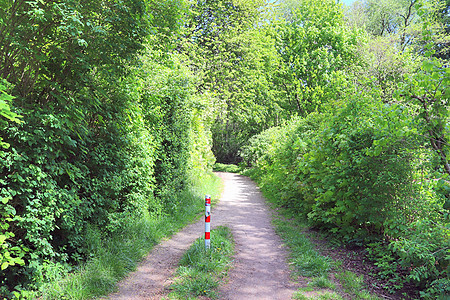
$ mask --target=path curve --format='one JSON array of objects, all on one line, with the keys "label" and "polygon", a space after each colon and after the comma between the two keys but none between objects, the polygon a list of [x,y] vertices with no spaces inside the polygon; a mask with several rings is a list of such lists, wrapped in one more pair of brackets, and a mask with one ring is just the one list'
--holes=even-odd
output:
[{"label": "path curve", "polygon": [[[233,233],[236,245],[234,260],[234,266],[229,272],[229,280],[220,287],[220,299],[229,300],[253,299],[264,300],[280,300],[291,299],[293,293],[296,289],[296,285],[290,280],[289,268],[286,262],[287,254],[280,239],[276,234],[271,223],[271,214],[256,184],[248,178],[240,175],[229,173],[216,173],[224,180],[224,190],[219,203],[211,212],[211,228],[221,225],[229,227]],[[118,292],[110,295],[109,299],[121,300],[130,299],[160,299],[169,292],[170,278],[174,275],[179,259],[197,237],[201,236],[204,229],[204,219],[186,227],[170,239],[164,241],[153,249],[146,259],[142,262],[135,272],[119,283]]]}]

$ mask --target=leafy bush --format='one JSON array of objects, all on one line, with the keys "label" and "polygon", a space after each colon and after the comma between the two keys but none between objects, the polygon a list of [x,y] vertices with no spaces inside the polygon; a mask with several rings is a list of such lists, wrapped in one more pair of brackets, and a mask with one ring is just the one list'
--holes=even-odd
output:
[{"label": "leafy bush", "polygon": [[449,268],[450,256],[450,249],[448,246],[450,243],[450,225],[442,222],[436,222],[430,219],[422,219],[414,222],[408,226],[409,234],[406,235],[391,243],[393,250],[400,258],[400,264],[405,268],[409,269],[408,279],[427,289],[421,293],[423,296],[431,299],[450,292]]},{"label": "leafy bush", "polygon": [[269,193],[275,196],[275,200],[278,205],[291,209],[298,213],[306,215],[309,211],[314,194],[310,187],[302,182],[297,171],[296,166],[298,160],[308,149],[308,143],[311,143],[316,131],[320,125],[320,120],[321,116],[318,114],[311,114],[308,118],[302,119],[295,119],[288,123],[284,126],[279,128],[275,127],[267,130],[260,134],[251,138],[246,146],[241,149],[241,155],[253,168],[246,173],[257,180],[261,187]]},{"label": "leafy bush", "polygon": [[[305,180],[315,188],[316,196],[311,211],[308,216],[315,224],[322,226],[340,234],[347,240],[368,240],[372,237],[377,238],[383,234],[385,221],[394,217],[402,205],[401,199],[411,197],[412,193],[411,183],[413,174],[412,158],[409,150],[407,137],[402,137],[397,140],[391,137],[390,131],[396,128],[383,128],[382,124],[377,124],[376,114],[383,114],[384,107],[379,107],[380,111],[376,111],[374,107],[370,108],[365,100],[360,98],[349,102],[334,116],[328,121],[315,142],[316,147],[306,154],[299,164],[299,169]],[[402,126],[402,122],[390,126]],[[388,109],[395,110],[395,106]],[[384,143],[383,139],[390,139]]]},{"label": "leafy bush", "polygon": [[[14,289],[39,289],[43,282],[53,279],[93,255],[88,239],[92,228],[101,229],[101,238],[107,238],[122,229],[131,220],[137,220],[149,214],[154,219],[177,211],[179,203],[164,200],[172,194],[185,190],[194,174],[202,174],[213,165],[210,127],[215,115],[208,112],[213,98],[203,95],[194,97],[194,77],[164,43],[152,48],[147,39],[153,41],[163,38],[153,31],[154,36],[149,36],[151,26],[159,26],[159,11],[150,17],[146,2],[126,0],[116,4],[95,2],[80,6],[72,1],[63,1],[56,5],[50,1],[30,1],[17,6],[8,2],[2,7],[1,22],[16,22],[1,32],[2,38],[10,48],[0,54],[2,60],[9,64],[0,66],[1,73],[12,85],[0,83],[0,129],[2,138],[1,145],[10,147],[0,153],[0,196],[3,202],[0,211],[0,248],[1,262],[5,268],[0,270],[0,294],[9,297]],[[205,114],[211,114],[207,119],[200,118]],[[14,52],[14,58],[7,57]],[[19,114],[23,117],[19,123]]]},{"label": "leafy bush", "polygon": [[[425,182],[441,182],[427,179],[432,177],[431,165],[422,158],[430,155],[429,149],[418,147],[423,141],[415,130],[417,123],[406,108],[399,104],[383,104],[372,97],[362,93],[344,104],[334,103],[339,108],[327,114],[312,114],[303,119],[294,120],[284,126],[268,130],[250,140],[247,146],[242,149],[242,157],[254,168],[247,173],[256,179],[277,205],[287,207],[298,214],[302,214],[315,226],[326,230],[348,243],[363,245],[373,243],[374,258],[385,277],[391,278],[394,286],[401,287],[401,282],[410,279],[429,291],[428,294],[435,296],[445,292],[443,281],[448,275],[448,247],[449,237],[447,211],[443,208],[445,201],[434,190],[434,185]],[[400,278],[399,269],[409,273],[408,278]]]}]

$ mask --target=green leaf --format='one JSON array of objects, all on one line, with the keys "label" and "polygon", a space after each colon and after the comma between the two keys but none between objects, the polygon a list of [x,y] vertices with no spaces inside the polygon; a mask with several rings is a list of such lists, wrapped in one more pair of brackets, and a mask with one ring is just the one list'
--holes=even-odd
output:
[{"label": "green leaf", "polygon": [[424,71],[431,72],[434,68],[435,65],[434,65],[433,61],[427,60],[425,60],[422,65],[422,67]]},{"label": "green leaf", "polygon": [[3,270],[5,270],[9,265],[9,263],[7,262],[3,262],[0,269]]}]

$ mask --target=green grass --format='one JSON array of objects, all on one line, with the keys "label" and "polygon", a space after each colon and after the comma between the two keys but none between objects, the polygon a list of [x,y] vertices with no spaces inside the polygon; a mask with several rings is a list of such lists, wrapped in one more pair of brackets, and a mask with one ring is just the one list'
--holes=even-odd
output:
[{"label": "green grass", "polygon": [[214,201],[220,194],[221,184],[220,179],[215,176],[209,176],[204,178],[196,184],[197,188],[181,192],[171,200],[178,203],[179,210],[174,214],[156,219],[146,216],[138,220],[131,220],[123,229],[119,230],[110,238],[105,240],[98,229],[91,229],[90,235],[90,246],[92,250],[91,258],[84,264],[78,267],[76,271],[68,274],[60,280],[45,285],[38,296],[42,299],[89,299],[105,295],[114,291],[118,281],[135,269],[139,261],[163,238],[170,236],[191,222],[198,218],[200,214],[204,212],[204,195],[209,193]]},{"label": "green grass", "polygon": [[169,295],[169,299],[197,299],[197,297],[204,296],[214,299],[218,298],[217,289],[219,282],[225,278],[231,265],[231,257],[234,250],[232,237],[230,229],[226,227],[221,226],[211,231],[211,249],[205,249],[204,238],[198,238],[186,253],[185,253],[180,261],[180,265],[177,271],[177,276],[174,284],[171,285],[172,292]]},{"label": "green grass", "polygon": [[354,299],[362,299],[375,300],[379,298],[371,294],[364,290],[364,286],[363,275],[359,276],[352,272],[347,270],[336,273],[336,277],[342,285],[344,291],[349,294],[352,295]]},{"label": "green grass", "polygon": [[[304,232],[308,227],[304,222],[287,210],[283,209],[278,209],[279,215],[274,217],[273,222],[277,232],[288,247],[290,254],[290,264],[295,275],[300,276],[308,282],[308,286],[300,289],[294,294],[294,299],[342,300],[344,294],[353,299],[366,299],[370,300],[381,299],[364,290],[364,285],[363,278],[350,271],[342,269],[342,262],[338,261],[334,261],[328,257],[320,255],[313,243]],[[335,274],[336,282],[331,279],[331,273]]]},{"label": "green grass", "polygon": [[307,300],[311,299],[322,300],[343,300],[342,296],[333,291],[326,291],[318,292],[313,295],[305,295],[303,291],[298,291],[293,295],[293,299],[300,300]]},{"label": "green grass", "polygon": [[328,278],[324,276],[320,276],[322,277],[317,277],[312,279],[312,280],[309,284],[309,286],[314,287],[321,288],[326,289],[324,288],[333,289],[331,290],[336,289],[336,285],[333,281]]},{"label": "green grass", "polygon": [[288,246],[291,251],[291,257],[290,262],[293,267],[296,274],[300,276],[311,277],[327,275],[333,266],[333,262],[330,258],[322,256],[315,250],[315,247],[307,237],[303,234],[299,233],[305,226],[296,219],[291,219],[291,221],[287,221],[284,217],[277,217],[273,221],[277,232]]},{"label": "green grass", "polygon": [[236,173],[240,173],[242,170],[242,168],[237,165],[231,164],[214,163],[213,169],[214,171],[225,172]]}]

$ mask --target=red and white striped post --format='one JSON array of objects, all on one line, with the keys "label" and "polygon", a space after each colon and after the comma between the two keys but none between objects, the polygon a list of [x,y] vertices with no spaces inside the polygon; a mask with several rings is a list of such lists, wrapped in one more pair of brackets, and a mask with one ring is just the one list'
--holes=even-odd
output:
[{"label": "red and white striped post", "polygon": [[209,195],[205,195],[205,248],[208,249],[210,248],[210,225],[211,207],[211,198]]}]

